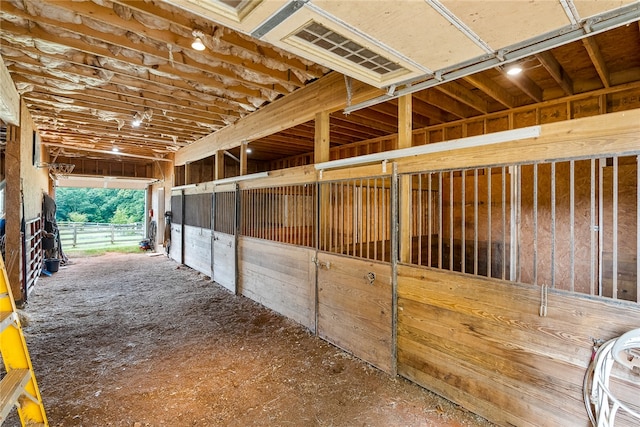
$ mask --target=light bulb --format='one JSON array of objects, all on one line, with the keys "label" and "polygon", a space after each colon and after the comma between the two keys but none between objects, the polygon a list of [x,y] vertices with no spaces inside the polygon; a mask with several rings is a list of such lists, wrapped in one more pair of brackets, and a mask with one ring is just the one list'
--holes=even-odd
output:
[{"label": "light bulb", "polygon": [[200,37],[196,37],[192,44],[191,45],[192,48],[198,51],[203,51],[205,48],[205,46],[202,41]]}]

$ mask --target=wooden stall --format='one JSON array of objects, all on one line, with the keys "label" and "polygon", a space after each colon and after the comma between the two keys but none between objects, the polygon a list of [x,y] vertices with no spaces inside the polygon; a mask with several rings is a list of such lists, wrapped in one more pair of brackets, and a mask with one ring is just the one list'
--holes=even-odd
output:
[{"label": "wooden stall", "polygon": [[[394,162],[314,171],[308,167],[275,172],[263,177],[213,187],[212,276],[224,287],[259,302],[316,332],[319,336],[390,374],[399,374],[501,425],[548,425],[587,426],[588,419],[583,400],[583,379],[593,351],[594,339],[607,340],[640,326],[640,308],[638,304],[638,170],[640,110],[537,126],[502,143],[480,138],[454,149],[431,144],[420,154],[397,156]],[[628,375],[615,370],[612,382],[623,401],[637,402],[637,381]],[[633,421],[622,415],[617,425],[633,425]]]}]

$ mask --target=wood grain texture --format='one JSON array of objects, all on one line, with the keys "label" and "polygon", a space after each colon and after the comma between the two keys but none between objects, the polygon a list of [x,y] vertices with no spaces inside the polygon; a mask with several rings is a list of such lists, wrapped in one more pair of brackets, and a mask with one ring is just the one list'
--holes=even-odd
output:
[{"label": "wood grain texture", "polygon": [[199,227],[184,225],[185,238],[184,253],[184,264],[210,277],[212,276],[211,265],[211,230]]},{"label": "wood grain texture", "polygon": [[239,293],[299,323],[315,332],[315,266],[312,260],[315,255],[314,250],[254,238],[243,237],[239,238],[239,268],[238,287]]},{"label": "wood grain texture", "polygon": [[[501,425],[559,426],[588,426],[588,419],[582,399],[582,380],[591,357],[592,338],[611,339],[640,326],[640,307],[636,304],[616,302],[600,298],[576,296],[564,291],[548,291],[548,316],[539,317],[540,293],[539,287],[400,265],[398,271],[398,371],[402,375]],[[637,389],[631,379],[618,376],[613,381],[620,398],[629,402],[637,401]],[[619,425],[633,425],[621,418]]]},{"label": "wood grain texture", "polygon": [[235,236],[220,232],[213,232],[213,280],[222,286],[234,293],[236,292],[236,259]]},{"label": "wood grain texture", "polygon": [[[319,266],[318,273],[318,333],[321,337],[386,372],[392,372],[392,303],[391,268],[388,263],[380,263],[324,253],[318,253]],[[369,272],[375,274],[375,279],[372,285],[366,277]]]}]

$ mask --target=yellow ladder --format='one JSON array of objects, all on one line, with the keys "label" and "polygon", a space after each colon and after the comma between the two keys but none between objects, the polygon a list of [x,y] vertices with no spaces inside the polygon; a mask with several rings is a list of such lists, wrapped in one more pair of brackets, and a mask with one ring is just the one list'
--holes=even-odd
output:
[{"label": "yellow ladder", "polygon": [[0,426],[15,405],[16,406],[23,426],[48,426],[44,408],[29,355],[25,339],[21,327],[14,300],[9,285],[7,273],[3,259],[0,254],[0,352],[7,372],[0,382]]}]

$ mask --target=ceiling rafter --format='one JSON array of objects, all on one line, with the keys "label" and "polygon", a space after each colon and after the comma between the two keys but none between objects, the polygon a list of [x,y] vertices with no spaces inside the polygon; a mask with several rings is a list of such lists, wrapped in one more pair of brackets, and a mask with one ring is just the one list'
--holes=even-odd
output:
[{"label": "ceiling rafter", "polygon": [[552,53],[547,51],[537,54],[536,57],[547,71],[560,87],[564,90],[565,94],[570,95],[574,94],[573,82],[559,62],[555,58]]},{"label": "ceiling rafter", "polygon": [[236,32],[228,30],[218,25],[206,21],[184,10],[175,8],[167,4],[158,5],[153,3],[136,0],[113,0],[113,4],[118,4],[154,17],[160,18],[189,32],[193,30],[200,30],[209,35],[215,35],[219,42],[231,48],[239,49],[250,54],[269,58],[282,63],[288,69],[307,74],[312,78],[318,78],[326,74],[327,70],[323,67],[306,60],[303,60],[264,43],[258,43],[253,39]]},{"label": "ceiling rafter", "polygon": [[[206,52],[198,53],[190,47],[193,38],[190,32],[185,36],[174,31],[162,31],[147,27],[133,17],[127,20],[122,18],[114,12],[113,8],[103,6],[106,13],[96,13],[95,6],[89,3],[56,0],[53,4],[76,14],[84,19],[88,19],[99,22],[105,26],[111,26],[119,32],[126,32],[124,36],[119,36],[95,30],[90,34],[86,34],[86,26],[79,24],[69,24],[56,21],[55,25],[70,31],[84,30],[86,35],[123,47],[143,52],[148,55],[175,62],[206,72],[240,80],[237,68],[247,69],[272,82],[266,83],[255,81],[248,81],[257,87],[272,90],[282,94],[291,93],[291,88],[287,89],[281,85],[300,87],[304,83],[287,71],[269,68],[257,62],[249,61],[244,61],[240,58],[217,50],[215,44],[209,43]],[[227,66],[211,66],[196,60],[198,56],[205,60],[214,60]],[[158,54],[157,44],[164,45],[167,49]],[[178,47],[175,52],[167,50],[169,45]],[[153,42],[157,46],[147,46],[148,42]],[[184,55],[185,50],[192,54]],[[134,33],[138,38],[130,37]],[[43,22],[42,17],[37,18]]]},{"label": "ceiling rafter", "polygon": [[610,74],[605,61],[602,55],[600,48],[594,38],[583,38],[583,44],[598,74],[603,85],[607,88],[611,86]]},{"label": "ceiling rafter", "polygon": [[[161,73],[165,75],[173,75],[179,78],[224,92],[230,97],[240,102],[247,102],[243,97],[263,98],[263,93],[258,89],[252,89],[240,84],[236,80],[235,85],[228,85],[210,73],[181,71],[171,64],[167,58],[150,65],[146,65],[144,55],[138,55],[134,49],[129,47],[130,53],[120,52],[118,59],[110,58],[112,54],[112,49],[119,50],[123,47],[114,45],[97,38],[77,32],[73,32],[79,38],[61,36],[50,33],[40,24],[33,25],[27,28],[10,23],[3,23],[3,31],[19,36],[67,47],[98,57],[107,58],[111,61],[115,61],[124,66],[147,70],[151,75]],[[90,43],[85,39],[90,38],[102,43]]]},{"label": "ceiling rafter", "polygon": [[508,108],[512,108],[516,107],[516,102],[512,95],[504,88],[483,74],[476,74],[465,77],[464,80],[475,86],[489,96]]}]

